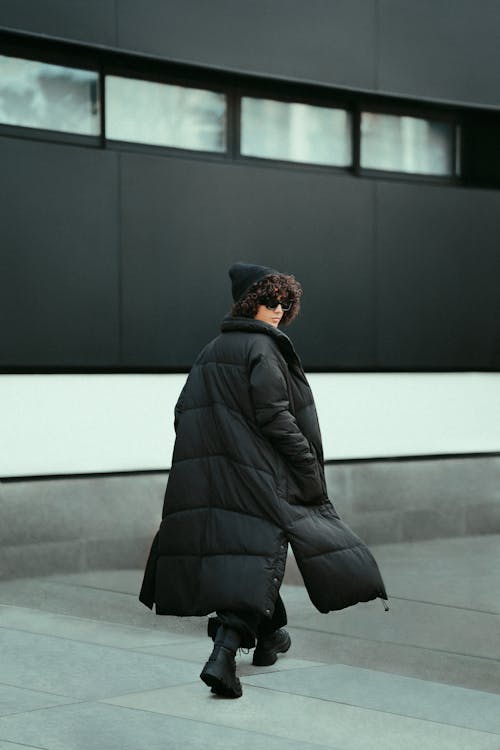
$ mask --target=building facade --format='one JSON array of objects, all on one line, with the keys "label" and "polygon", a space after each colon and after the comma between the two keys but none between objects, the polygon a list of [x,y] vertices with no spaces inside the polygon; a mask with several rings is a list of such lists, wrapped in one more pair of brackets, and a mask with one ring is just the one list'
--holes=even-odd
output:
[{"label": "building facade", "polygon": [[[0,363],[7,429],[2,476],[7,478],[167,470],[172,440],[170,416],[180,380],[231,305],[227,267],[238,260],[270,265],[295,274],[305,289],[301,316],[290,331],[320,397],[320,413],[333,484],[342,493],[345,460],[362,462],[367,486],[374,481],[365,461],[428,457],[430,473],[441,487],[448,468],[435,457],[449,456],[469,476],[497,475],[500,345],[500,205],[499,14],[497,2],[426,0],[279,0],[235,1],[127,0],[0,0],[1,334]],[[434,510],[435,495],[411,490],[406,510],[397,505],[398,488],[365,534],[370,542],[413,537],[420,509]],[[482,531],[500,522],[490,485],[478,493],[489,514],[486,526],[473,528],[464,498],[459,528],[425,515],[420,535]],[[130,418],[136,398],[156,414],[157,427],[146,416]],[[380,401],[379,383],[398,372],[401,376]],[[411,403],[413,411],[403,409],[387,420],[394,403]],[[342,411],[344,393],[350,393],[350,408]],[[118,427],[117,412],[130,415]]]}]

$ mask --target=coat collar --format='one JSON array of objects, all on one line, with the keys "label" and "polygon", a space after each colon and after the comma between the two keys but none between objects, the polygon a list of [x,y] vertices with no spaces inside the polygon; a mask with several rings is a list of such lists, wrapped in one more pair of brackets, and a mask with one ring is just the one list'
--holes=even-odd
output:
[{"label": "coat collar", "polygon": [[239,331],[254,333],[263,333],[268,335],[275,340],[282,354],[289,364],[298,365],[301,370],[302,368],[298,355],[291,340],[282,330],[262,321],[244,317],[236,317],[229,314],[223,320],[220,327],[222,332]]}]

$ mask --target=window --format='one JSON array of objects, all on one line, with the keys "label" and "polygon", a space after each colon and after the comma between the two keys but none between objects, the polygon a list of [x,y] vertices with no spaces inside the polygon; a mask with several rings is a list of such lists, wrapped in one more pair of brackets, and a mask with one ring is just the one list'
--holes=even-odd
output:
[{"label": "window", "polygon": [[450,176],[455,174],[454,134],[455,126],[451,123],[424,119],[410,116],[400,116],[363,111],[361,119],[361,167],[373,169],[421,174]]},{"label": "window", "polygon": [[[0,129],[5,134],[28,138],[40,138],[42,130],[46,139],[123,149],[126,142],[201,152],[226,159],[239,151],[240,156],[322,167],[354,168],[355,174],[363,174],[364,169],[419,176],[450,178],[460,175],[465,183],[471,176],[470,136],[471,126],[459,110],[422,103],[402,102],[386,97],[349,94],[310,87],[279,84],[267,94],[257,79],[252,84],[247,78],[231,83],[214,72],[195,79],[193,69],[161,62],[128,60],[130,77],[115,74],[124,57],[110,52],[63,48],[51,43],[27,43],[26,52],[17,44],[1,47],[0,60]],[[486,147],[476,139],[474,148],[482,153],[485,165],[489,158]],[[65,65],[27,58],[38,55]]]},{"label": "window", "polygon": [[351,151],[351,115],[345,110],[299,103],[289,103],[272,100],[243,97],[241,109],[241,155],[306,163],[340,166],[350,166],[352,162]]},{"label": "window", "polygon": [[99,135],[100,129],[98,82],[98,74],[89,70],[84,70],[0,55],[0,122],[5,124],[88,135]]},{"label": "window", "polygon": [[110,139],[178,148],[222,152],[226,150],[226,98],[224,94],[206,90],[107,75],[106,80],[106,137]]}]

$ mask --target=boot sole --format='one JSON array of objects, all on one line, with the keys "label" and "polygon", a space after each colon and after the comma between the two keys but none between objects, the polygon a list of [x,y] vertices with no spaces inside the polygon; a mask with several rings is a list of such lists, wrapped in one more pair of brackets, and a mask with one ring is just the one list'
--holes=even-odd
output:
[{"label": "boot sole", "polygon": [[271,666],[277,661],[279,653],[285,653],[291,648],[291,640],[288,636],[288,641],[277,648],[260,653],[256,650],[254,654],[252,662],[254,666]]},{"label": "boot sole", "polygon": [[229,686],[217,673],[210,664],[206,664],[200,675],[200,679],[208,686],[210,687],[212,692],[221,696],[229,698],[238,698],[242,696],[242,689],[238,679],[237,685]]}]

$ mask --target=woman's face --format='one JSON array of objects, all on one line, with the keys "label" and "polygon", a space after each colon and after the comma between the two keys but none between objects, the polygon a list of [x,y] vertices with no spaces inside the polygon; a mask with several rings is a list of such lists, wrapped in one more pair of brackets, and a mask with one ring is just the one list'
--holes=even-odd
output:
[{"label": "woman's face", "polygon": [[266,305],[260,304],[258,307],[257,312],[254,318],[272,325],[277,328],[279,324],[284,313],[280,303],[275,309],[269,309]]}]

